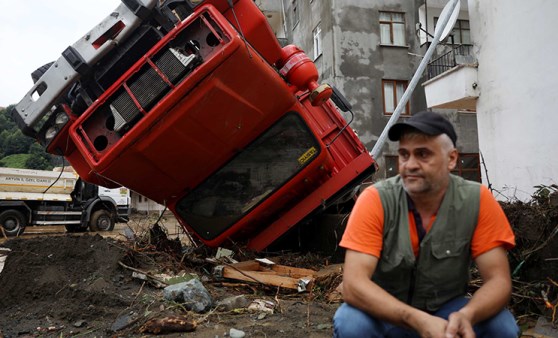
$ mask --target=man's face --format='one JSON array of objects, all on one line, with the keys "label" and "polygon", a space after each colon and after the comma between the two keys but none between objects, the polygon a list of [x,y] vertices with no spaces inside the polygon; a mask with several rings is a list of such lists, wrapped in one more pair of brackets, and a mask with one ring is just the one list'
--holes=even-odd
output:
[{"label": "man's face", "polygon": [[398,153],[399,155],[399,171],[406,191],[411,195],[418,195],[423,194],[436,193],[446,188],[449,180],[449,173],[455,167],[457,158],[457,152],[450,143],[452,142],[445,135],[431,136],[413,133],[415,134],[404,134],[400,140]]}]

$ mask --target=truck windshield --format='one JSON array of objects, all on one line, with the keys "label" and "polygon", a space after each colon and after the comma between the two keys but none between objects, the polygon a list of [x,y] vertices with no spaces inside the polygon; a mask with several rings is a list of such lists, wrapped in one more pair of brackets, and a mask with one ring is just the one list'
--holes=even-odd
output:
[{"label": "truck windshield", "polygon": [[230,227],[308,164],[318,155],[320,147],[300,116],[294,113],[289,113],[264,133],[223,167],[177,202],[176,210],[183,219],[201,236],[206,239],[214,238]]}]

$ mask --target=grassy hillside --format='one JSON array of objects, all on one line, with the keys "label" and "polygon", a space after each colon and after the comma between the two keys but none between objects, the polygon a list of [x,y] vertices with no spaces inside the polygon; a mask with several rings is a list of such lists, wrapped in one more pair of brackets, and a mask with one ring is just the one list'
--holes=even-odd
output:
[{"label": "grassy hillside", "polygon": [[26,161],[30,158],[31,154],[13,154],[0,159],[0,167],[17,168],[26,168]]}]

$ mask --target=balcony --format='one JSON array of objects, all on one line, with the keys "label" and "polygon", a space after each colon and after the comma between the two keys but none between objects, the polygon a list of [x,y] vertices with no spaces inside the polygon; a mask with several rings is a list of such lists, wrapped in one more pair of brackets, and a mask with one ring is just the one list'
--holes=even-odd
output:
[{"label": "balcony", "polygon": [[475,57],[471,54],[473,46],[461,45],[446,52],[434,60],[428,65],[427,80],[423,85],[425,92],[428,108],[438,108],[453,109],[469,111],[476,111],[476,101],[479,95],[479,89],[477,85],[477,62]]}]

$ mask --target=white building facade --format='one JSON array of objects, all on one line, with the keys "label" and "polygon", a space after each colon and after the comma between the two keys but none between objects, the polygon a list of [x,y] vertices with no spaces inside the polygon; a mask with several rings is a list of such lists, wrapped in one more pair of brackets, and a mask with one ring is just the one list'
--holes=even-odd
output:
[{"label": "white building facade", "polygon": [[484,160],[482,175],[483,182],[493,188],[497,198],[528,201],[536,190],[535,186],[558,184],[558,71],[556,33],[558,29],[558,1],[552,0],[523,1],[519,0],[468,0],[468,7],[471,37],[476,64],[464,64],[424,83],[428,106],[469,109],[472,103],[477,116],[479,148]]}]

